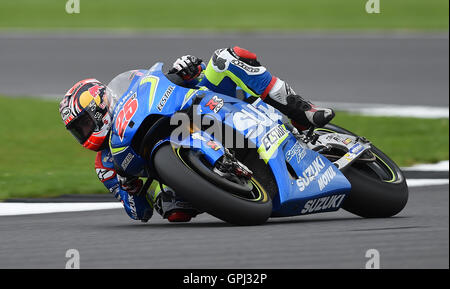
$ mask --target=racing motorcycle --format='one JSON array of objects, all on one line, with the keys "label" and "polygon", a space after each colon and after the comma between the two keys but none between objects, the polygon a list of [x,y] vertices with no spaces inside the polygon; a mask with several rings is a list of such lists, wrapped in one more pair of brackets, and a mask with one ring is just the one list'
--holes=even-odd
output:
[{"label": "racing motorcycle", "polygon": [[116,77],[108,85],[114,108],[113,128],[110,139],[110,147],[117,170],[122,174],[146,177],[147,181],[141,191],[147,193],[151,179],[159,180],[160,185],[167,185],[196,208],[234,225],[255,225],[265,223],[269,217],[285,217],[335,211],[341,208],[362,217],[375,218],[395,216],[405,207],[408,197],[408,188],[401,170],[392,160],[365,138],[333,124],[299,131],[288,123],[279,111],[259,100],[251,101],[216,93],[200,87],[188,88],[176,85],[163,72],[163,63],[156,63],[151,69],[138,71],[133,78]]}]

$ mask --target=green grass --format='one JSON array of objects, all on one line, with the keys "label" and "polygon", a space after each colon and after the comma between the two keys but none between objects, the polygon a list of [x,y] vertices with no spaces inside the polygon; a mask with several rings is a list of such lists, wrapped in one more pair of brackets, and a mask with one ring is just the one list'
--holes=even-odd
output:
[{"label": "green grass", "polygon": [[211,0],[193,0],[189,1],[173,0],[94,0],[80,0],[80,14],[68,14],[64,11],[67,0],[2,0],[0,4],[0,28],[43,28],[47,29],[72,28],[80,29],[97,28],[150,29],[248,30],[255,30],[348,29],[396,29],[419,30],[448,30],[449,0],[380,0],[380,14],[367,14],[365,10],[366,0],[236,0],[219,1]]},{"label": "green grass", "polygon": [[381,117],[374,117],[355,115],[339,112],[333,122],[335,124],[343,127],[353,132],[358,135],[367,137],[375,145],[401,166],[408,166],[419,163],[431,163],[449,159],[449,119],[429,119],[407,118]]},{"label": "green grass", "polygon": [[63,194],[96,193],[105,192],[105,188],[98,180],[94,167],[95,153],[82,148],[65,129],[59,115],[57,102],[26,98],[10,98],[0,97],[0,106],[2,110],[0,117],[0,131],[3,138],[0,147],[0,199],[15,197],[22,197],[53,196]]},{"label": "green grass", "polygon": [[[43,197],[64,194],[105,193],[107,192],[96,176],[94,166],[95,153],[82,148],[65,129],[58,112],[58,102],[27,98],[16,98],[0,97],[0,106],[2,110],[0,117],[0,131],[2,138],[0,145],[0,199],[15,197]],[[426,119],[379,117],[368,117],[339,113],[333,122],[368,138],[381,149],[402,166],[418,163],[426,163],[449,159],[449,119]]]}]

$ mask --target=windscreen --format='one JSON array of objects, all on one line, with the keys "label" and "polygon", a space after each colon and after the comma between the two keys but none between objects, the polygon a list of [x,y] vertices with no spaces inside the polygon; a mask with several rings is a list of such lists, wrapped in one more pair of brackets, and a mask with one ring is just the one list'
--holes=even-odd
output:
[{"label": "windscreen", "polygon": [[116,104],[118,101],[128,89],[135,74],[137,70],[129,70],[131,71],[124,72],[118,75],[111,80],[107,86],[107,97],[110,109],[109,110],[110,113],[112,113]]}]

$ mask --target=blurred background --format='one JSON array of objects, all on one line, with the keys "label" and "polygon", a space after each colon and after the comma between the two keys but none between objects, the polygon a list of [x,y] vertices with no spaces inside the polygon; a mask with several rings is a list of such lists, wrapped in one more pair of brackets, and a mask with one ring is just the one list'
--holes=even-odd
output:
[{"label": "blurred background", "polygon": [[77,80],[93,77],[106,83],[117,74],[130,69],[147,68],[159,60],[169,65],[179,56],[193,54],[207,61],[215,49],[237,45],[255,52],[261,62],[275,75],[291,83],[297,92],[314,101],[335,107],[339,112],[334,122],[367,137],[402,166],[448,160],[448,139],[449,49],[448,45],[449,1],[445,0],[301,0],[213,1],[207,0],[175,1],[115,0],[1,0],[0,5],[0,115],[0,198],[49,196],[77,193],[107,193],[96,177],[94,166],[95,154],[82,148],[64,128],[58,114],[58,101]]}]

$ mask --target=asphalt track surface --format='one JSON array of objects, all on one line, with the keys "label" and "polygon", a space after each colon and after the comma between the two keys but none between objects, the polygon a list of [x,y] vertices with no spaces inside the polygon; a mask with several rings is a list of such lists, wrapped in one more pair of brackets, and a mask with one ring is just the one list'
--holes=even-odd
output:
[{"label": "asphalt track surface", "polygon": [[337,212],[287,218],[271,219],[266,225],[250,227],[234,227],[203,213],[189,223],[179,224],[169,223],[156,215],[146,224],[130,220],[122,209],[86,212],[0,217],[0,268],[64,268],[67,260],[65,256],[66,250],[74,248],[80,251],[80,268],[184,268],[188,269],[205,268],[364,268],[367,261],[365,254],[368,249],[377,249],[380,253],[380,268],[449,268],[449,186],[439,186],[410,188],[410,200],[405,209],[396,217],[384,219],[363,219],[341,210]]},{"label": "asphalt track surface", "polygon": [[70,32],[36,34],[30,33],[4,33],[0,34],[0,94],[19,95],[47,95],[60,97],[78,80],[91,77],[107,82],[120,72],[138,68],[149,68],[156,60],[170,64],[179,56],[191,53],[208,61],[214,49],[238,45],[256,52],[260,60],[275,75],[291,83],[297,92],[317,101],[326,102],[378,103],[389,104],[440,106],[448,107],[449,49],[448,34],[434,34],[430,35],[410,34],[277,34],[270,33],[250,34],[203,34],[127,33],[111,34],[98,32],[89,34]]}]

